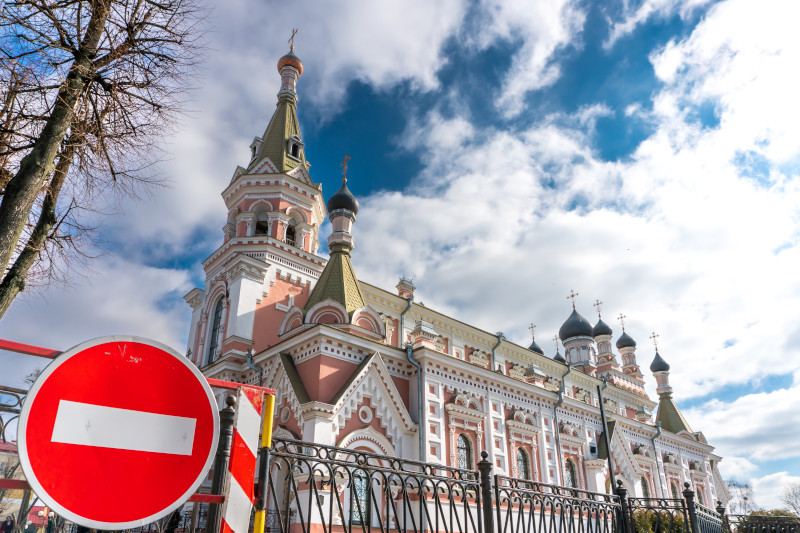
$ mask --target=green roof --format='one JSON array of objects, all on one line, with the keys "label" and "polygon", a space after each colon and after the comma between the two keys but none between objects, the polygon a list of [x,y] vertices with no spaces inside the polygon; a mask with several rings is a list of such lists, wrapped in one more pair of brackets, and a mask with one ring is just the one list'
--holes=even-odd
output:
[{"label": "green roof", "polygon": [[303,166],[307,171],[310,166],[305,158],[304,149],[300,149],[298,158],[288,156],[288,139],[294,135],[302,139],[296,111],[296,104],[294,100],[288,97],[281,97],[278,102],[276,110],[271,119],[262,137],[262,143],[254,163],[268,157],[281,173],[285,173],[299,166]]},{"label": "green roof", "polygon": [[337,251],[332,253],[329,260],[303,309],[304,313],[318,303],[329,298],[342,304],[350,316],[357,309],[365,306],[365,301],[360,289],[358,281],[350,260],[349,253]]},{"label": "green roof", "polygon": [[[600,437],[599,437],[597,442],[598,452],[598,459],[608,459],[608,450],[606,446],[606,441],[604,433],[601,433]],[[608,434],[608,438],[609,444],[613,437],[614,432],[616,424],[616,421],[612,420],[607,421]]]},{"label": "green roof", "polygon": [[281,352],[280,357],[286,375],[294,391],[298,401],[301,405],[309,402],[310,399],[306,389],[290,355]]},{"label": "green roof", "polygon": [[693,433],[688,423],[676,405],[670,394],[663,394],[660,398],[657,415],[656,422],[660,422],[662,429],[678,435],[682,431]]}]

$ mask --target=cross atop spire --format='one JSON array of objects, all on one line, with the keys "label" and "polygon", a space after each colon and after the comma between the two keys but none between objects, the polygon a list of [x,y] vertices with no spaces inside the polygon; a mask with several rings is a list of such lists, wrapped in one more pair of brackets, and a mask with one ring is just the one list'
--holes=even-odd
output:
[{"label": "cross atop spire", "polygon": [[339,165],[342,167],[343,180],[343,184],[347,182],[347,177],[346,175],[348,167],[348,162],[351,158],[350,154],[345,154],[343,162]]},{"label": "cross atop spire", "polygon": [[531,333],[532,339],[533,340],[535,340],[535,333],[536,325],[532,323],[531,323],[528,328]]},{"label": "cross atop spire", "polygon": [[598,314],[598,318],[601,318],[601,311],[603,302],[598,299],[597,299],[595,303],[593,305],[597,310]]},{"label": "cross atop spire", "polygon": [[557,353],[559,350],[559,339],[558,335],[554,335],[553,340],[556,347]]},{"label": "cross atop spire", "polygon": [[656,352],[658,351],[657,341],[660,336],[654,332],[653,332],[649,338],[651,339],[654,345]]},{"label": "cross atop spire", "polygon": [[626,316],[624,314],[620,313],[618,317],[617,317],[620,322],[622,327],[623,333],[625,332],[625,320]]},{"label": "cross atop spire", "polygon": [[288,41],[288,42],[290,45],[290,50],[293,50],[294,46],[293,44],[296,33],[297,35],[298,29],[297,30],[296,28],[292,30],[292,33],[290,38]]},{"label": "cross atop spire", "polygon": [[575,290],[570,290],[570,295],[566,298],[572,300],[572,306],[574,310],[575,308],[575,297],[579,295],[580,294],[574,291]]}]

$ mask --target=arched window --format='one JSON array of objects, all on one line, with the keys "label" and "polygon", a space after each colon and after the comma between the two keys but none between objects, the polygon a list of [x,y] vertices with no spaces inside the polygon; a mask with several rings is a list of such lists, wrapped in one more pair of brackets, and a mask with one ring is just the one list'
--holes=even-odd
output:
[{"label": "arched window", "polygon": [[643,498],[651,498],[648,484],[646,479],[643,475],[640,480],[642,488],[642,492]]},{"label": "arched window", "polygon": [[578,480],[577,471],[574,463],[571,459],[567,459],[565,466],[565,479],[564,481],[566,486],[574,488],[578,488]]},{"label": "arched window", "polygon": [[456,445],[457,457],[457,467],[464,469],[473,469],[471,444],[468,438],[464,434],[460,434],[457,439]]},{"label": "arched window", "polygon": [[531,479],[529,462],[527,452],[522,448],[518,448],[516,456],[517,468],[517,477],[524,479]]},{"label": "arched window", "polygon": [[353,473],[350,498],[351,503],[350,510],[351,519],[350,521],[352,525],[369,525],[370,511],[369,480],[368,474],[362,470],[355,470]]},{"label": "arched window", "polygon": [[262,219],[260,215],[259,218],[256,222],[255,235],[269,235],[269,224],[268,220]]},{"label": "arched window", "polygon": [[286,235],[285,242],[290,245],[295,246],[295,230],[294,226],[289,225],[286,229]]},{"label": "arched window", "polygon": [[219,340],[222,324],[223,302],[223,298],[220,297],[215,307],[213,317],[211,329],[209,333],[208,342],[209,345],[208,350],[207,364],[209,364],[217,358],[217,353],[219,345]]},{"label": "arched window", "polygon": [[677,485],[674,482],[670,484],[671,495],[673,499],[680,499],[681,497],[679,493]]}]

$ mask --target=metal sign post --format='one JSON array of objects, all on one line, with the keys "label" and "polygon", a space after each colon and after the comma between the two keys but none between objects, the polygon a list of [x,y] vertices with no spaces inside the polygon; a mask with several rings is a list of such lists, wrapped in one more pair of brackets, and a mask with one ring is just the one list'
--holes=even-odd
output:
[{"label": "metal sign post", "polygon": [[601,387],[598,384],[597,388],[601,418],[604,430],[603,433],[607,454],[609,472],[612,490],[616,487],[616,483],[610,445],[609,430],[606,418]]}]

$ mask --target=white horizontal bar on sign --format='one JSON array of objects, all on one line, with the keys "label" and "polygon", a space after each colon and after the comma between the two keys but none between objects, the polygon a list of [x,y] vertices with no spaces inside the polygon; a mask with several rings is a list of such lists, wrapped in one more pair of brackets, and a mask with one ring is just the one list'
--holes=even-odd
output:
[{"label": "white horizontal bar on sign", "polygon": [[196,419],[192,418],[145,412],[63,400],[60,400],[52,435],[51,442],[127,450],[182,455],[191,455],[195,431]]}]

